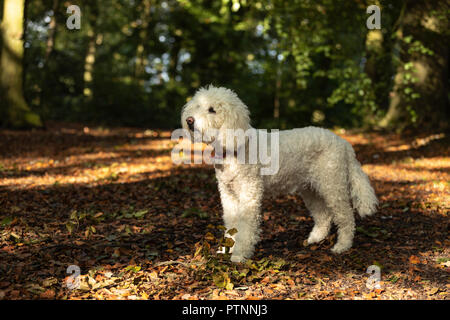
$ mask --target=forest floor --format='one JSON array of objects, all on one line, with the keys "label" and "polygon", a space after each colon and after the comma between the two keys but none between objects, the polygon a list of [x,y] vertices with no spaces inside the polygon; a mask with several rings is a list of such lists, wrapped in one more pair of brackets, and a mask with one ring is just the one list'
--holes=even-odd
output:
[{"label": "forest floor", "polygon": [[[172,163],[170,151],[176,143],[170,140],[170,132],[124,128],[109,129],[55,124],[44,131],[0,131],[0,299],[450,299],[450,255],[449,220],[450,194],[450,143],[448,135],[441,134],[399,135],[395,134],[335,132],[352,143],[364,169],[369,175],[380,201],[379,213],[364,219],[357,218],[357,228],[353,248],[343,255],[333,255],[329,250],[336,240],[335,231],[320,244],[306,247],[302,244],[314,224],[299,196],[286,196],[263,203],[262,236],[252,260],[238,265],[230,263],[227,255],[216,254],[223,232],[219,195],[212,167],[207,165],[176,165]],[[368,268],[380,268],[379,288],[370,288]]]}]

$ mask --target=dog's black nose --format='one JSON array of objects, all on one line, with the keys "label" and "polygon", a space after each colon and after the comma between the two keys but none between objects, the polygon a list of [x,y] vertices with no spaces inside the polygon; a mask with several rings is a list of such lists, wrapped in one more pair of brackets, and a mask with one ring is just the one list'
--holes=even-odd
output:
[{"label": "dog's black nose", "polygon": [[187,124],[189,128],[189,129],[193,131],[194,129],[194,125],[195,119],[192,117],[188,117],[186,120]]}]

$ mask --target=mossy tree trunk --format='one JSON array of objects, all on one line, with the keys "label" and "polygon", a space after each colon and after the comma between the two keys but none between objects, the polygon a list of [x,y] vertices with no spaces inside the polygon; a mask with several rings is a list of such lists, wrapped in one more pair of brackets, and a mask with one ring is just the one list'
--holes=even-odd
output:
[{"label": "mossy tree trunk", "polygon": [[450,39],[448,29],[448,22],[446,18],[439,15],[438,12],[447,12],[449,5],[444,2],[420,0],[422,1],[409,1],[405,3],[404,11],[401,15],[397,32],[397,47],[399,63],[397,69],[392,90],[390,94],[390,103],[386,115],[379,123],[381,127],[401,130],[410,125],[427,129],[448,129],[448,56],[449,52],[448,45]]},{"label": "mossy tree trunk", "polygon": [[4,0],[3,15],[3,19],[1,27],[2,41],[3,42],[1,55],[0,68],[0,104],[1,114],[0,123],[6,126],[18,128],[29,127],[41,127],[42,123],[39,116],[30,109],[23,95],[23,67],[22,62],[24,51],[23,42],[24,22],[25,0]]}]

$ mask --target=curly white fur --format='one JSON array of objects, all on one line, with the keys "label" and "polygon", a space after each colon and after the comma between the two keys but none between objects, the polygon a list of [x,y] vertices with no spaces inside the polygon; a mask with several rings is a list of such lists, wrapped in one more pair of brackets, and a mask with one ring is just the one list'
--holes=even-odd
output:
[{"label": "curly white fur", "polygon": [[[308,244],[320,242],[328,236],[332,222],[337,225],[338,239],[331,251],[341,254],[352,246],[355,227],[353,208],[363,217],[375,213],[378,202],[367,176],[362,170],[351,145],[346,141],[328,130],[315,127],[307,127],[302,129],[284,130],[279,132],[279,171],[273,175],[260,175],[260,164],[245,164],[238,162],[235,157],[228,157],[225,164],[216,166],[216,173],[224,214],[225,228],[230,229],[235,228],[239,231],[234,237],[235,243],[233,248],[231,260],[235,262],[241,262],[252,256],[254,248],[260,237],[260,215],[262,198],[266,195],[273,196],[289,193],[296,193],[301,195],[314,220],[315,224],[307,240]],[[251,128],[248,108],[233,91],[220,87],[210,86],[199,90],[183,108],[181,120],[184,129],[189,129],[186,120],[189,116],[195,120],[194,124],[195,130],[205,134],[205,143],[211,143],[214,138],[208,138],[207,131],[214,128],[223,133],[226,129],[241,129],[246,130]]]}]

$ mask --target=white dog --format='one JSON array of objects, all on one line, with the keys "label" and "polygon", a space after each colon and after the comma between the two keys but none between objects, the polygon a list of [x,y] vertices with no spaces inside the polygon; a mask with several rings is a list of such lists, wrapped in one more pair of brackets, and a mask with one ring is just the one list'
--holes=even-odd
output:
[{"label": "white dog", "polygon": [[[272,175],[262,175],[260,171],[262,163],[242,163],[236,154],[236,150],[242,150],[242,143],[236,145],[233,153],[226,153],[225,163],[214,165],[224,213],[224,222],[227,229],[237,228],[237,233],[233,236],[234,242],[231,259],[234,262],[241,262],[252,256],[254,248],[260,237],[260,214],[263,195],[276,195],[290,193],[298,193],[303,199],[314,220],[314,226],[307,240],[308,244],[317,243],[326,238],[329,233],[332,222],[337,225],[338,239],[331,251],[341,253],[349,249],[352,245],[355,227],[354,209],[363,217],[375,213],[378,201],[367,176],[362,170],[351,145],[346,141],[328,130],[314,127],[279,131],[279,143],[276,155],[273,148],[268,148],[273,156],[278,156],[279,166],[278,172]],[[250,125],[249,110],[233,91],[225,88],[210,86],[199,90],[183,108],[181,121],[184,129],[189,130],[190,134],[201,133],[204,142],[219,144],[224,150],[226,145],[225,132],[229,129],[255,130]],[[220,136],[214,136],[207,132],[214,128]],[[246,155],[248,160],[248,149]]]}]

